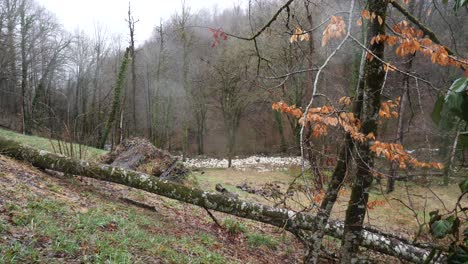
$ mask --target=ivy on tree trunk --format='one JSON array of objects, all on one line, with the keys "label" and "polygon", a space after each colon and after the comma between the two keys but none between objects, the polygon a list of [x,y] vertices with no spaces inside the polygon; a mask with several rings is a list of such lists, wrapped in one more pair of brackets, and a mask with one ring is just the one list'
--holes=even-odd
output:
[{"label": "ivy on tree trunk", "polygon": [[127,48],[121,63],[114,92],[113,101],[111,111],[107,122],[101,137],[99,146],[103,149],[107,140],[108,135],[115,121],[117,115],[120,111],[121,103],[121,96],[123,88],[125,81],[126,72],[128,67],[130,50],[131,49]]}]

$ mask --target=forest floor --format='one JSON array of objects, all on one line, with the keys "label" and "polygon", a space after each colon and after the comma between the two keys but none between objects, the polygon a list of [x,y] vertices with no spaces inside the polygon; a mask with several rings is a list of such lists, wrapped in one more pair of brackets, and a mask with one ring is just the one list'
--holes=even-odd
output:
[{"label": "forest floor", "polygon": [[[291,235],[271,226],[214,213],[224,228],[219,228],[203,209],[119,185],[79,177],[69,178],[57,173],[41,171],[25,163],[16,161],[0,155],[0,263],[247,263],[295,263],[302,256],[302,248],[299,242]],[[146,204],[150,208],[142,208],[129,203],[121,198],[126,198]]]},{"label": "forest floor", "polygon": [[[204,209],[123,186],[82,177],[67,177],[59,173],[38,170],[26,163],[16,161],[0,155],[0,263],[143,263],[299,263],[303,253],[302,245],[290,234],[280,229],[263,224],[218,213],[213,213],[223,228],[218,227]],[[429,221],[429,212],[436,209],[451,210],[460,192],[455,182],[446,188],[435,182],[398,182],[396,191],[389,195],[382,194],[381,186],[376,184],[371,191],[371,205],[365,224],[377,227],[383,231],[413,238],[420,224]],[[269,196],[248,193],[235,186],[246,185],[256,190],[274,189],[284,193],[300,170],[296,164],[267,170],[254,167],[237,169],[211,169],[195,168],[191,176],[191,184],[205,190],[214,191],[217,183],[221,184],[230,191],[236,193],[243,199],[273,205],[279,200]],[[12,133],[9,137],[30,145],[48,150],[47,139],[19,135]],[[333,218],[343,219],[347,204],[348,190],[344,189],[333,211]],[[299,208],[299,204],[306,202],[305,196],[297,192],[286,204],[292,208]],[[339,240],[327,238],[323,241],[330,249],[339,246]],[[382,262],[382,257],[369,252],[368,256]],[[385,257],[384,263],[398,263],[398,260]],[[144,204],[146,208],[130,203],[128,199]],[[422,229],[420,240],[426,238],[427,230]],[[93,157],[97,157],[100,152],[92,150]],[[462,206],[468,206],[468,202],[464,201]],[[0,130],[0,135],[4,136],[5,132]]]}]

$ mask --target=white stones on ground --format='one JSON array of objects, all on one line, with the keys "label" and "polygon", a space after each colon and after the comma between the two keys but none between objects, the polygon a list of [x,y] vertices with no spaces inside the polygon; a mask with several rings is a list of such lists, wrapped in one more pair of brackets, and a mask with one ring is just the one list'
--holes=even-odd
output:
[{"label": "white stones on ground", "polygon": [[[289,166],[301,166],[301,157],[277,157],[255,156],[251,156],[246,158],[232,159],[232,167],[239,170],[254,169],[261,172],[266,172],[274,170],[281,168],[285,168]],[[192,159],[187,159],[184,165],[190,168],[228,168],[228,159],[204,158],[194,158]]]}]

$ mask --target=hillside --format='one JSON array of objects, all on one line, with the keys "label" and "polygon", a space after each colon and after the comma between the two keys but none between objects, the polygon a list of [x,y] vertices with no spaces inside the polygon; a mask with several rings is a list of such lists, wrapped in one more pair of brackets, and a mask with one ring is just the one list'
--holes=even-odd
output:
[{"label": "hillside", "polygon": [[[291,263],[302,254],[300,245],[289,235],[268,226],[221,216],[219,221],[228,228],[223,230],[217,227],[205,211],[199,208],[121,186],[78,177],[70,179],[64,178],[55,173],[45,173],[25,164],[0,155],[0,246],[0,263],[99,263],[103,262],[120,263]],[[149,208],[142,208],[126,202],[123,197],[144,202]]]}]

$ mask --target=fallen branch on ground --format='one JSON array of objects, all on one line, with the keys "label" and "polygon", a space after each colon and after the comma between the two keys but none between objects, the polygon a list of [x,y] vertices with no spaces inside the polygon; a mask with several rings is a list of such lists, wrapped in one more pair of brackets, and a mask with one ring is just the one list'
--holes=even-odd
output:
[{"label": "fallen branch on ground", "polygon": [[[48,169],[62,172],[66,175],[77,175],[120,184],[163,196],[209,209],[265,223],[292,231],[300,229],[307,230],[314,230],[315,222],[315,215],[253,203],[220,194],[212,193],[166,181],[150,175],[107,165],[74,159],[25,146],[13,141],[0,137],[0,154],[29,162],[34,166],[43,169]],[[430,254],[430,250],[413,245],[406,240],[382,233],[377,233],[364,230],[361,246],[374,250],[381,253],[416,263],[423,263]],[[337,238],[341,238],[343,234],[343,223],[338,221],[330,221],[326,227],[327,235]]]}]

